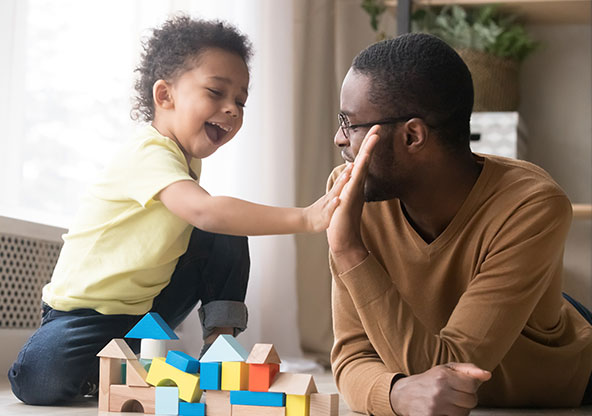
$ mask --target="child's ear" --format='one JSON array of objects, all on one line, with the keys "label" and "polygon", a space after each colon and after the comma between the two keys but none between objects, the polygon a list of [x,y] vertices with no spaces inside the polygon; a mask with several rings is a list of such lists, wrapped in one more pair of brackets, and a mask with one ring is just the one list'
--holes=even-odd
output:
[{"label": "child's ear", "polygon": [[153,98],[155,107],[159,107],[165,109],[170,109],[174,108],[174,102],[171,89],[171,85],[162,79],[158,79],[153,86]]}]

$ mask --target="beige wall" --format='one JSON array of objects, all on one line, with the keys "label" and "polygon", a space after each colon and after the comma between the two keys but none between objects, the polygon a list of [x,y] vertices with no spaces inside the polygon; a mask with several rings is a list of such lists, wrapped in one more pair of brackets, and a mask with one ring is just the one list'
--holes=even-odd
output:
[{"label": "beige wall", "polygon": [[[592,203],[592,33],[590,25],[538,25],[527,28],[542,43],[542,47],[524,62],[521,74],[521,97],[520,114],[524,118],[528,131],[528,159],[546,169],[563,188],[574,203]],[[565,260],[565,290],[587,306],[592,308],[592,220],[574,220],[566,247]]]}]

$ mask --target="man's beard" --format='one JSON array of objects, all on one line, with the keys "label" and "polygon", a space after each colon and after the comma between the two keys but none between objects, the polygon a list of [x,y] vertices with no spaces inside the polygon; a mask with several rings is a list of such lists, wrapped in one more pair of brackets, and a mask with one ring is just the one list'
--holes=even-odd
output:
[{"label": "man's beard", "polygon": [[393,184],[389,182],[372,177],[369,176],[366,180],[364,188],[364,197],[366,202],[375,202],[389,200],[398,197],[398,193]]}]

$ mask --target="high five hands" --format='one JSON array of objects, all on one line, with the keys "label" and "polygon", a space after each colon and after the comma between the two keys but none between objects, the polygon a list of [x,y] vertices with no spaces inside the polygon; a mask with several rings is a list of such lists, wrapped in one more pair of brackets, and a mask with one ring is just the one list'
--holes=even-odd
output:
[{"label": "high five hands", "polygon": [[365,201],[364,196],[364,188],[372,154],[380,138],[380,126],[375,125],[367,133],[354,160],[350,178],[341,192],[339,205],[334,212],[327,230],[328,242],[333,259],[339,272],[348,270],[367,258],[368,252],[362,240],[360,227],[362,210]]}]

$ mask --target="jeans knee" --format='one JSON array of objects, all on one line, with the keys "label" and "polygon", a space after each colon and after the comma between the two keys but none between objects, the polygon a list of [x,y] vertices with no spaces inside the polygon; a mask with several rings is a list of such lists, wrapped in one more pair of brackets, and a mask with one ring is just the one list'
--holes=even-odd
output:
[{"label": "jeans knee", "polygon": [[8,374],[8,378],[11,384],[12,391],[15,396],[24,403],[30,405],[52,405],[76,397],[78,392],[68,388],[73,384],[66,382],[57,374],[52,373],[51,369],[39,367],[32,368],[26,363],[17,361],[10,368]]}]

